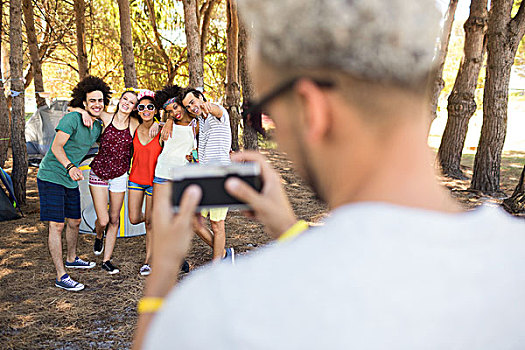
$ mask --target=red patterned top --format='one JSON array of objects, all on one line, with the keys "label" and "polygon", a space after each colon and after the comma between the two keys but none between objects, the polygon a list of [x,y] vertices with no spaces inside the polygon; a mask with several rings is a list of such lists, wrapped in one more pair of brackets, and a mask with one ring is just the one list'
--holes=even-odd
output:
[{"label": "red patterned top", "polygon": [[159,142],[160,133],[144,146],[139,140],[138,133],[136,133],[133,142],[133,148],[134,150],[132,167],[130,172],[129,181],[142,185],[152,186],[155,173],[155,170],[158,158],[163,149]]},{"label": "red patterned top", "polygon": [[129,120],[127,129],[119,130],[112,124],[114,115],[111,122],[102,133],[98,154],[96,155],[91,163],[91,170],[100,178],[104,180],[109,180],[120,176],[127,172],[129,168],[131,157],[131,149],[133,140],[129,128]]}]

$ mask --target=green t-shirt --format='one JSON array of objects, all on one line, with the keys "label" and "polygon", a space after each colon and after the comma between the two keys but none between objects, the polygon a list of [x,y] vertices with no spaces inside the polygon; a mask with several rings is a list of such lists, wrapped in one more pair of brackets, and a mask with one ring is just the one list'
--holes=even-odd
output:
[{"label": "green t-shirt", "polygon": [[[64,145],[64,150],[69,160],[78,167],[81,162],[100,135],[102,128],[102,123],[99,119],[93,123],[93,127],[89,128],[83,125],[82,119],[80,113],[76,112],[72,112],[65,115],[59,122],[55,130],[63,132],[71,136]],[[50,148],[40,164],[39,171],[37,177],[38,179],[62,185],[68,188],[74,188],[78,187],[78,183],[70,178],[65,168],[57,159]]]}]

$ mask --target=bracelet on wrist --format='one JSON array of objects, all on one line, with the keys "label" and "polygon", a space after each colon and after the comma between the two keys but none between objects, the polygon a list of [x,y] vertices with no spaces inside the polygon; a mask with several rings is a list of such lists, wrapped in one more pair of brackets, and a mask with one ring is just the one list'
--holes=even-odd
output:
[{"label": "bracelet on wrist", "polygon": [[155,313],[156,312],[162,307],[164,300],[163,298],[157,297],[144,297],[139,300],[137,308],[139,314],[151,313]]},{"label": "bracelet on wrist", "polygon": [[70,170],[76,166],[72,163],[69,163],[66,167],[66,171],[68,174]]},{"label": "bracelet on wrist", "polygon": [[292,239],[299,235],[305,231],[309,228],[309,226],[307,222],[303,220],[299,220],[280,236],[277,240],[281,242],[287,241]]}]

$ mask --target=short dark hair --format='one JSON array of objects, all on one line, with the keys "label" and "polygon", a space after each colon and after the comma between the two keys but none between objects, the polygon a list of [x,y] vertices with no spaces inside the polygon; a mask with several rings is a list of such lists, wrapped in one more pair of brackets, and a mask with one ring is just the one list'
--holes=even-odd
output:
[{"label": "short dark hair", "polygon": [[[206,99],[204,95],[201,91],[191,87],[188,87],[183,90],[181,94],[181,106],[182,104],[182,100],[190,93],[191,93],[196,97],[202,97],[203,100],[206,101]],[[183,106],[184,108],[186,107],[184,106]]]},{"label": "short dark hair", "polygon": [[101,91],[103,95],[104,105],[107,106],[109,102],[111,95],[110,89],[108,85],[100,78],[93,76],[87,76],[81,81],[77,84],[73,90],[71,95],[72,99],[69,103],[69,106],[73,107],[84,108],[83,102],[86,101],[86,94],[95,91]]},{"label": "short dark hair", "polygon": [[184,90],[180,86],[176,85],[166,85],[160,90],[155,92],[155,103],[158,111],[163,108],[164,103],[168,100],[175,97],[178,104],[182,105],[182,99],[181,92]]}]

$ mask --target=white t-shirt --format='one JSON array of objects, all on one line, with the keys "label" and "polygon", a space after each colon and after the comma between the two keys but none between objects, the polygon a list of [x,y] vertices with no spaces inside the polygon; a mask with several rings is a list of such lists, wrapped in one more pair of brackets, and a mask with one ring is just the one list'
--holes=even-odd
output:
[{"label": "white t-shirt", "polygon": [[232,139],[229,116],[226,110],[223,106],[217,105],[222,110],[222,117],[218,119],[210,113],[206,119],[199,117],[199,145],[198,149],[199,161],[202,164],[208,164],[212,163],[223,164],[231,164],[229,151],[230,152]]},{"label": "white t-shirt", "polygon": [[220,264],[194,272],[170,294],[163,309],[154,320],[146,342],[148,349],[525,349],[525,222],[508,215],[498,208],[486,207],[462,214],[448,214],[378,203],[362,203],[344,206],[334,211],[323,226],[307,231],[292,241],[267,247],[238,260],[235,266]]}]

